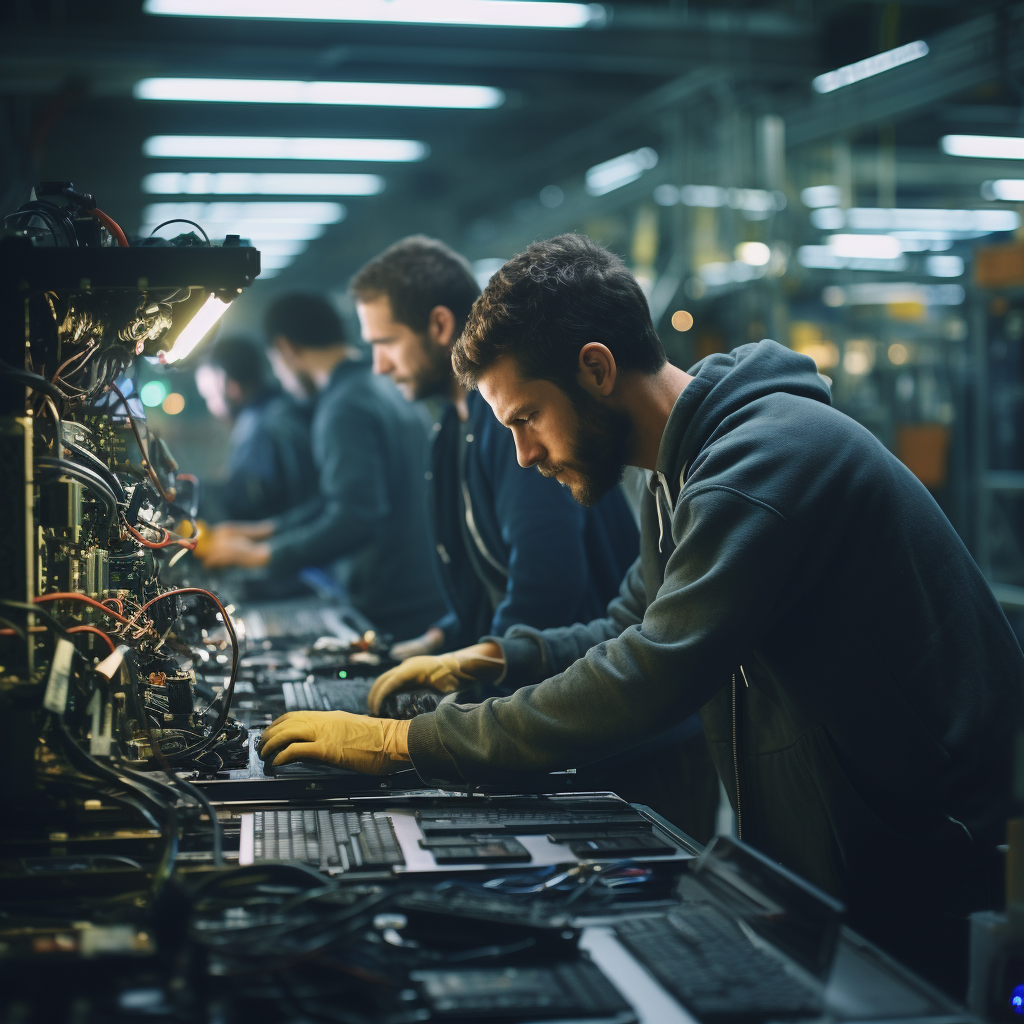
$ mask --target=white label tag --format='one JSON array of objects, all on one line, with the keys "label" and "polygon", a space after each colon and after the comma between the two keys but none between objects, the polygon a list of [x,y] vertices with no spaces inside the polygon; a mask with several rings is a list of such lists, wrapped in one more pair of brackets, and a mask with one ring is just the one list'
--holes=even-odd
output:
[{"label": "white label tag", "polygon": [[110,701],[102,701],[99,691],[95,691],[88,709],[91,713],[92,719],[90,738],[90,755],[95,756],[109,756],[111,751],[112,709]]},{"label": "white label tag", "polygon": [[43,703],[45,709],[62,716],[66,708],[71,668],[75,649],[72,643],[61,636],[57,639]]}]

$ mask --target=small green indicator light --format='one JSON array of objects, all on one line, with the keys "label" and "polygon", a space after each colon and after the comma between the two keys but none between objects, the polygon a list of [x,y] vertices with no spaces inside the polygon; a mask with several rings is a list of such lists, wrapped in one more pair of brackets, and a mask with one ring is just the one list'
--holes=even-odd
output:
[{"label": "small green indicator light", "polygon": [[342,670],[338,672],[338,677],[343,679],[347,678],[347,671],[343,670]]}]

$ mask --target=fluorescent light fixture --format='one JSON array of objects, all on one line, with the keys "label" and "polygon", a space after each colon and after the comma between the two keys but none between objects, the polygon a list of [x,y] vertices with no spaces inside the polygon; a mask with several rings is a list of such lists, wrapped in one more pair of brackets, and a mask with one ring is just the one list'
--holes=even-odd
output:
[{"label": "fluorescent light fixture", "polygon": [[909,282],[878,282],[850,285],[845,287],[829,286],[823,290],[822,299],[826,305],[834,307],[845,305],[883,305],[895,303],[914,303],[927,306],[942,305],[961,305],[965,298],[965,289],[959,285],[922,285]]},{"label": "fluorescent light fixture", "polygon": [[1024,137],[991,136],[977,135],[948,135],[941,138],[940,147],[944,153],[955,156],[992,159],[1024,159]]},{"label": "fluorescent light fixture", "polygon": [[961,257],[953,255],[934,255],[926,258],[925,262],[927,274],[934,277],[955,278],[963,275],[965,267],[964,261]]},{"label": "fluorescent light fixture", "polygon": [[771,256],[771,250],[767,244],[755,241],[738,243],[735,249],[735,256],[737,260],[752,266],[758,267],[765,266],[769,263]]},{"label": "fluorescent light fixture", "polygon": [[280,270],[290,265],[294,262],[295,256],[290,254],[276,254],[270,253],[265,256],[261,250],[261,275],[264,268],[274,270]]},{"label": "fluorescent light fixture", "polygon": [[839,257],[890,260],[898,259],[903,252],[900,241],[888,235],[837,234],[828,237],[827,242],[829,248]]},{"label": "fluorescent light fixture", "polygon": [[685,205],[695,207],[716,208],[726,205],[728,194],[727,190],[718,186],[702,185],[685,185],[679,191],[679,199]]},{"label": "fluorescent light fixture", "polygon": [[660,206],[669,207],[678,204],[681,200],[681,193],[679,187],[671,184],[663,184],[656,187],[653,192],[654,201]]},{"label": "fluorescent light fixture", "polygon": [[929,53],[928,45],[922,40],[918,40],[816,77],[812,81],[812,87],[817,93],[825,94],[923,57]]},{"label": "fluorescent light fixture", "polygon": [[807,269],[879,271],[896,272],[906,270],[906,258],[900,251],[895,258],[883,258],[863,256],[841,256],[832,246],[804,245],[797,250],[797,261]]},{"label": "fluorescent light fixture", "polygon": [[632,182],[636,180],[647,170],[656,166],[658,161],[658,153],[650,147],[643,147],[594,166],[587,170],[585,177],[585,186],[588,193],[593,196],[600,196]]},{"label": "fluorescent light fixture", "polygon": [[414,162],[426,159],[430,148],[423,142],[398,139],[256,137],[246,136],[161,135],[148,138],[142,145],[144,156],[161,158],[240,159],[389,162]]},{"label": "fluorescent light fixture", "polygon": [[150,204],[143,209],[144,222],[156,224],[171,218],[186,218],[196,221],[205,227],[209,224],[221,225],[239,222],[278,222],[283,221],[306,224],[328,224],[340,222],[346,214],[343,204],[328,202],[191,202],[166,202]]},{"label": "fluorescent light fixture", "polygon": [[187,357],[196,347],[219,320],[230,305],[214,295],[210,295],[205,302],[178,335],[169,351],[161,354],[161,361],[169,364],[177,362]]},{"label": "fluorescent light fixture", "polygon": [[[747,219],[756,220],[765,219],[771,212],[783,210],[786,205],[786,196],[780,191],[769,191],[758,189],[736,188],[726,188],[710,185],[687,185],[677,190],[677,196],[674,200],[692,207],[715,208],[726,206],[742,211]],[[673,193],[661,189],[674,189],[674,186],[660,186],[655,192],[655,201],[662,205],[673,205]]]},{"label": "fluorescent light fixture", "polygon": [[488,109],[500,106],[506,98],[501,90],[487,86],[436,84],[321,81],[250,80],[210,78],[151,78],[137,81],[132,92],[137,99],[201,102],[337,105],[433,108]]},{"label": "fluorescent light fixture", "polygon": [[697,274],[707,287],[722,287],[736,283],[745,283],[763,277],[766,272],[765,266],[755,266],[741,260],[729,262],[714,262],[705,264],[698,268]]},{"label": "fluorescent light fixture", "polygon": [[986,210],[855,208],[844,211],[837,208],[824,208],[813,211],[810,218],[813,225],[823,230],[852,229],[858,231],[924,231],[989,233],[1015,230],[1020,224],[1019,214],[1009,210]]},{"label": "fluorescent light fixture", "polygon": [[252,239],[253,246],[260,251],[261,259],[261,266],[265,266],[265,258],[269,256],[286,256],[295,257],[305,251],[308,247],[308,241],[295,239],[279,240],[262,239]]},{"label": "fluorescent light fixture", "polygon": [[142,182],[142,191],[150,194],[239,195],[325,195],[370,196],[378,194],[384,189],[384,178],[374,174],[324,173],[158,172],[145,175]]},{"label": "fluorescent light fixture", "polygon": [[196,17],[395,23],[565,29],[581,28],[592,23],[603,24],[606,16],[601,5],[561,2],[538,2],[532,0],[375,0],[144,0],[143,9],[147,14]]},{"label": "fluorescent light fixture", "polygon": [[841,189],[835,185],[821,185],[804,188],[801,192],[800,197],[804,206],[808,208],[837,207],[841,200]]},{"label": "fluorescent light fixture", "polygon": [[1024,180],[1018,179],[1001,179],[982,182],[981,191],[982,198],[989,201],[1003,201],[1024,202]]}]

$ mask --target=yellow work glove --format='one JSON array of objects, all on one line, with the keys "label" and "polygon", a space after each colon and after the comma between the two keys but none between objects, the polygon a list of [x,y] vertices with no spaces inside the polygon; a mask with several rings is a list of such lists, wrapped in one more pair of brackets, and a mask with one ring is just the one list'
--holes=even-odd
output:
[{"label": "yellow work glove", "polygon": [[447,654],[414,656],[378,677],[368,695],[368,705],[372,714],[378,714],[382,702],[393,693],[420,687],[429,687],[441,693],[450,693],[464,688],[471,683],[496,678],[505,666],[500,649],[494,644],[482,644]]},{"label": "yellow work glove", "polygon": [[287,713],[276,720],[261,734],[260,756],[265,763],[278,767],[299,759],[313,759],[367,774],[384,774],[411,760],[408,747],[409,721],[381,719],[339,711],[297,711]]}]

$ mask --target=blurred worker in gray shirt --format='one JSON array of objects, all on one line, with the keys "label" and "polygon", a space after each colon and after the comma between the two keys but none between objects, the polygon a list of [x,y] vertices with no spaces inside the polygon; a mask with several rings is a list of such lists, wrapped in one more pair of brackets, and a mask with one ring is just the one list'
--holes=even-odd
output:
[{"label": "blurred worker in gray shirt", "polygon": [[379,628],[400,640],[421,634],[444,610],[433,569],[429,536],[426,481],[428,441],[423,421],[390,381],[374,375],[367,352],[347,343],[338,314],[324,298],[309,294],[289,294],[278,299],[266,313],[265,326],[279,360],[289,372],[310,379],[318,390],[312,425],[312,452],[318,478],[318,493],[303,504],[275,518],[256,522],[223,524],[214,531],[201,553],[206,566],[266,569],[282,575],[307,567],[329,565],[342,595]]},{"label": "blurred worker in gray shirt", "polygon": [[261,345],[246,337],[227,336],[218,338],[196,371],[196,385],[210,412],[217,419],[231,424],[230,446],[220,480],[204,485],[200,515],[212,522],[228,519],[251,520],[269,518],[305,501],[317,491],[310,439],[310,410],[282,391],[271,375]]}]

